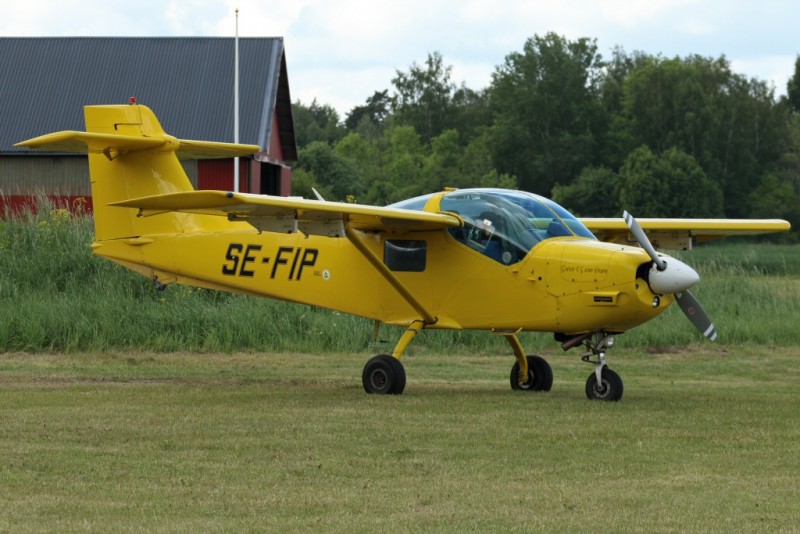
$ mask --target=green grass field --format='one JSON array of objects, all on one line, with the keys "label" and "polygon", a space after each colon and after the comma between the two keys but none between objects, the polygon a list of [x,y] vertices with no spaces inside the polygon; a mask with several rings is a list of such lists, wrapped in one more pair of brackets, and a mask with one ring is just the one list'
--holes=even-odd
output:
[{"label": "green grass field", "polygon": [[0,531],[231,531],[322,532],[406,531],[583,532],[599,528],[619,532],[796,532],[800,523],[800,423],[797,385],[800,380],[799,350],[748,345],[737,349],[686,349],[654,354],[620,352],[613,364],[626,381],[626,396],[619,404],[586,401],[582,388],[590,368],[568,355],[549,354],[556,378],[550,393],[511,392],[508,383],[511,356],[410,356],[406,362],[410,382],[403,396],[368,396],[361,389],[360,372],[367,355],[135,353],[7,354],[0,356]]},{"label": "green grass field", "polygon": [[310,307],[180,287],[157,293],[149,281],[90,255],[91,221],[56,211],[41,210],[0,224],[0,532],[251,531],[467,531],[794,532],[800,530],[800,265],[800,246],[738,243],[701,248],[681,255],[703,278],[696,292],[720,331],[719,343],[706,343],[677,309],[619,337],[608,361],[626,383],[621,403],[589,402],[582,392],[591,367],[579,361],[577,350],[563,353],[549,334],[523,334],[523,345],[549,359],[556,377],[550,393],[511,392],[507,376],[514,361],[503,339],[476,332],[421,332],[404,358],[409,383],[402,396],[377,397],[363,393],[360,370],[371,355],[390,350],[400,331],[386,326],[374,342],[371,322]]}]

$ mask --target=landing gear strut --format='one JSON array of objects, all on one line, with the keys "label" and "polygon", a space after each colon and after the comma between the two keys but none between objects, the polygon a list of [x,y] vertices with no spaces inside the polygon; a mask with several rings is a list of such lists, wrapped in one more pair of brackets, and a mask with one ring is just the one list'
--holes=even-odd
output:
[{"label": "landing gear strut", "polygon": [[597,332],[583,340],[587,350],[581,356],[582,361],[595,365],[595,371],[588,377],[585,390],[587,397],[591,400],[617,401],[621,399],[623,392],[623,383],[619,375],[608,367],[605,359],[606,351],[613,347],[614,341],[613,336],[609,335],[604,332]]},{"label": "landing gear strut", "polygon": [[366,392],[372,394],[402,394],[406,384],[406,373],[400,359],[408,345],[420,330],[424,328],[426,322],[419,320],[413,322],[402,335],[391,355],[384,354],[378,355],[369,360],[362,371],[362,383]]},{"label": "landing gear strut", "polygon": [[553,375],[551,367],[546,360],[539,356],[535,355],[525,355],[524,351],[516,335],[517,334],[503,334],[506,339],[511,346],[517,360],[511,369],[510,378],[510,385],[513,390],[534,391],[550,391],[553,381]]}]

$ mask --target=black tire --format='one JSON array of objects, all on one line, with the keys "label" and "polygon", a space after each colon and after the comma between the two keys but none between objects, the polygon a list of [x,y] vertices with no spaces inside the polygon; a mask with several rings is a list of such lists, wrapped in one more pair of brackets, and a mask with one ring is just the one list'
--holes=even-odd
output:
[{"label": "black tire", "polygon": [[591,400],[616,401],[620,400],[623,394],[623,383],[619,375],[612,370],[604,366],[601,372],[601,384],[598,385],[595,372],[588,377],[585,388],[587,397]]},{"label": "black tire", "polygon": [[524,384],[519,384],[519,375],[520,369],[519,362],[515,362],[511,370],[510,377],[510,382],[512,390],[535,391],[550,391],[553,381],[553,375],[551,367],[545,359],[539,356],[533,355],[527,356],[528,370],[528,381]]},{"label": "black tire", "polygon": [[406,374],[403,366],[401,362],[392,356],[383,354],[374,357],[368,361],[363,370],[362,375],[362,382],[366,392],[372,394],[401,394],[404,390],[406,382]]},{"label": "black tire", "polygon": [[397,395],[402,394],[406,385],[406,373],[403,365],[400,360],[391,356],[388,356],[388,360],[393,367],[395,378],[394,388],[393,386],[391,393]]}]

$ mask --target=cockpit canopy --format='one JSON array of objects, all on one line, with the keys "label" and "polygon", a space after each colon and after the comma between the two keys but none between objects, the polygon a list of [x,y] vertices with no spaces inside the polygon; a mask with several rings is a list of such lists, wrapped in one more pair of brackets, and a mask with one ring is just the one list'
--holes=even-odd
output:
[{"label": "cockpit canopy", "polygon": [[[439,211],[455,213],[464,220],[464,227],[449,229],[450,233],[455,239],[503,264],[508,265],[521,261],[536,244],[549,238],[569,236],[596,239],[593,235],[578,219],[553,201],[531,193],[498,189],[467,189],[448,192],[441,196]],[[390,207],[423,211],[428,201],[435,195],[426,195],[394,204]]]}]

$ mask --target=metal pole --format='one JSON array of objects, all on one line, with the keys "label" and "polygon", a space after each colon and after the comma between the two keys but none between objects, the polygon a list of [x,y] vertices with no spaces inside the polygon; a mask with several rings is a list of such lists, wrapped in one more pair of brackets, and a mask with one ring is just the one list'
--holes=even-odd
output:
[{"label": "metal pole", "polygon": [[[239,9],[235,8],[236,19],[235,42],[235,60],[234,89],[234,143],[239,144],[239,50],[238,27],[238,21]],[[239,193],[240,187],[240,173],[239,156],[234,157],[234,191]]]}]

